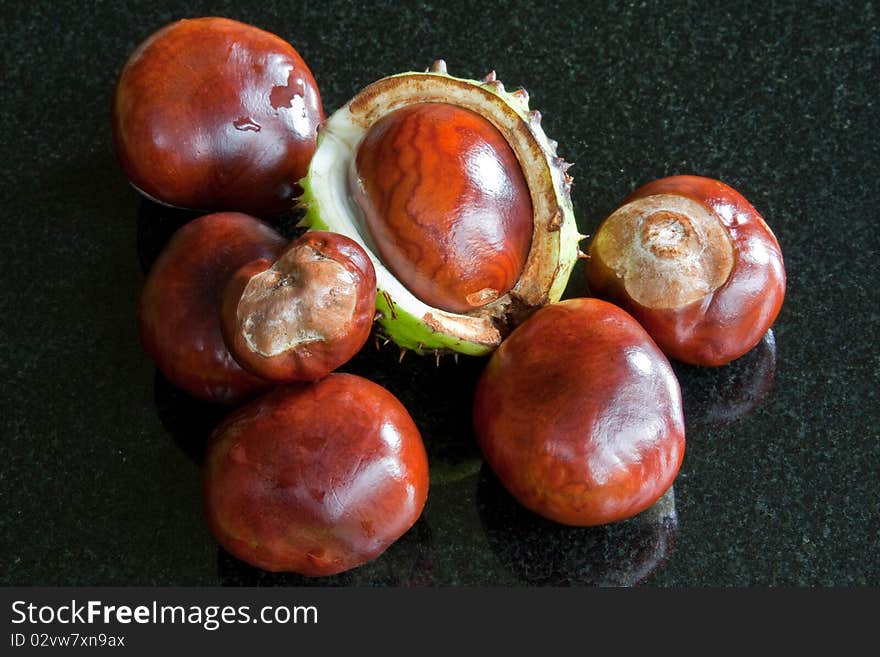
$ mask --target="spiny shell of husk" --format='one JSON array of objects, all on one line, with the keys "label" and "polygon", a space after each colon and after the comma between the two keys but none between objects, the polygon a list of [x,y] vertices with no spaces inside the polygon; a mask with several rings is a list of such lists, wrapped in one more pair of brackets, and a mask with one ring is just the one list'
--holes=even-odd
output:
[{"label": "spiny shell of husk", "polygon": [[[370,254],[377,271],[378,286],[376,322],[378,335],[395,342],[401,349],[438,355],[447,352],[481,355],[489,354],[514,327],[539,307],[560,299],[575,261],[582,256],[578,244],[585,236],[578,234],[570,198],[572,179],[568,172],[572,165],[557,155],[557,143],[546,136],[541,125],[541,112],[530,108],[529,94],[522,88],[508,92],[493,70],[479,81],[449,76],[444,60],[438,60],[424,72],[408,72],[383,78],[368,86],[327,119],[318,136],[318,147],[307,176],[299,183],[304,191],[299,203],[307,210],[303,223],[313,229],[340,231],[363,245]],[[414,297],[385,267],[376,254],[360,212],[350,198],[327,196],[330,184],[346,185],[347,164],[333,161],[334,156],[353,153],[372,124],[391,111],[416,102],[449,102],[478,112],[500,130],[518,157],[530,190],[535,211],[532,247],[521,277],[511,291],[492,302],[464,315],[432,308]]]}]

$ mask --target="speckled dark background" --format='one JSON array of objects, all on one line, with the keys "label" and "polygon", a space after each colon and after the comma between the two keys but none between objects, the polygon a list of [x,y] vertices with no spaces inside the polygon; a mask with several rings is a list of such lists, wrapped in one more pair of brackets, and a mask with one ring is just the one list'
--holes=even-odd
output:
[{"label": "speckled dark background", "polygon": [[[199,497],[199,457],[203,438],[221,412],[189,401],[158,378],[136,342],[135,307],[147,262],[176,218],[140,202],[116,165],[110,142],[109,99],[115,77],[127,54],[153,30],[178,17],[216,14],[252,22],[291,41],[310,64],[329,113],[373,79],[446,58],[452,74],[478,78],[493,67],[508,87],[525,86],[564,158],[576,162],[573,201],[581,230],[589,233],[635,186],[665,174],[694,173],[720,178],[738,189],[762,212],[780,239],[790,287],[773,335],[741,362],[713,371],[677,366],[687,406],[688,450],[671,502],[627,523],[594,530],[567,529],[546,524],[513,505],[486,471],[475,472],[467,403],[481,361],[440,364],[411,358],[398,365],[394,350],[364,352],[348,367],[384,383],[406,403],[422,430],[433,460],[459,467],[458,481],[433,486],[423,519],[380,560],[328,582],[338,584],[448,584],[847,585],[880,584],[880,443],[878,435],[878,234],[880,14],[876,2],[653,2],[476,4],[453,1],[409,4],[312,1],[242,2],[10,3],[0,26],[3,89],[0,246],[0,584],[94,585],[298,584],[299,578],[259,573],[219,551],[203,524]],[[584,292],[578,269],[567,293]]]}]

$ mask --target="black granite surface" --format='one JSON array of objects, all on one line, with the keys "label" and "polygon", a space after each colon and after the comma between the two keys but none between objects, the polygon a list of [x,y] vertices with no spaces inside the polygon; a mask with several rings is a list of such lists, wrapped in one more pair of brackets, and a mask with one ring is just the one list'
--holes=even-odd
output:
[{"label": "black granite surface", "polygon": [[[259,3],[223,2],[76,3],[6,3],[0,30],[3,87],[0,246],[0,585],[140,585],[299,584],[302,579],[258,572],[218,550],[203,522],[199,496],[200,446],[223,411],[193,402],[164,382],[139,349],[134,312],[145,270],[175,217],[142,202],[118,169],[110,142],[109,99],[116,74],[131,49],[162,24],[184,16],[223,15],[253,23],[291,40],[312,68],[329,112],[381,75],[422,68],[443,56],[453,74],[477,78],[493,68],[509,87],[525,85],[564,157],[575,162],[574,206],[582,232],[590,232],[636,186],[666,174],[695,173],[720,178],[740,190],[764,215],[781,242],[788,273],[788,295],[772,334],[743,360],[715,371],[677,365],[687,410],[688,450],[673,492],[661,505],[626,523],[592,530],[553,526],[518,508],[479,462],[469,423],[469,394],[483,361],[398,360],[395,349],[366,350],[347,367],[383,383],[404,401],[422,430],[434,464],[443,464],[421,521],[377,562],[321,583],[431,585],[643,584],[670,587],[697,585],[879,585],[880,574],[880,436],[878,432],[878,251],[880,11],[876,2],[628,2],[418,3],[267,0]],[[567,295],[583,294],[581,271],[576,269]]]}]

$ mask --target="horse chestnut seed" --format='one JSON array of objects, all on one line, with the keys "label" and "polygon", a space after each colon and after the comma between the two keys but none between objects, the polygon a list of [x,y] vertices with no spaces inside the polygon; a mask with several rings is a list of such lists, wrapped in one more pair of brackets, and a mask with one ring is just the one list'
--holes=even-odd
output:
[{"label": "horse chestnut seed", "polygon": [[260,377],[275,381],[310,381],[323,377],[353,357],[369,337],[375,310],[376,280],[374,268],[366,252],[355,241],[336,233],[316,231],[306,233],[287,247],[273,263],[264,259],[247,264],[233,276],[225,291],[221,314],[223,334],[229,349],[239,364]]},{"label": "horse chestnut seed", "polygon": [[785,294],[785,272],[779,243],[759,213],[734,189],[716,180],[694,176],[675,176],[654,181],[636,190],[627,201],[603,222],[592,240],[586,270],[591,293],[614,302],[633,314],[668,356],[693,365],[720,366],[740,357],[758,344],[778,316]]},{"label": "horse chestnut seed", "polygon": [[184,225],[176,231],[151,268],[140,298],[138,317],[141,341],[146,352],[166,378],[175,386],[198,398],[211,402],[233,404],[266,388],[268,383],[242,369],[229,353],[221,333],[220,310],[223,292],[232,274],[246,263],[259,258],[273,260],[288,242],[269,226],[250,216],[238,213],[218,213],[203,216]]},{"label": "horse chestnut seed", "polygon": [[410,105],[391,112],[371,127],[358,148],[350,185],[380,259],[415,296],[431,306],[452,312],[464,313],[480,308],[508,292],[518,281],[530,252],[533,226],[533,211],[529,189],[516,156],[498,128],[474,111],[444,103],[428,102]]},{"label": "horse chestnut seed", "polygon": [[474,402],[474,426],[480,448],[502,484],[522,505],[547,518],[563,524],[582,526],[603,524],[633,516],[653,505],[672,484],[686,448],[680,387],[668,361],[641,326],[621,308],[597,299],[577,298],[543,307],[517,328],[493,354],[480,379]]},{"label": "horse chestnut seed", "polygon": [[306,63],[290,44],[273,34],[230,19],[212,17],[174,22],[160,29],[135,49],[121,71],[113,98],[113,130],[118,158],[131,183],[147,196],[169,205],[200,210],[237,210],[261,216],[286,211],[293,205],[297,181],[304,176],[316,145],[316,131],[324,116],[317,85]]},{"label": "horse chestnut seed", "polygon": [[313,384],[282,386],[236,411],[215,430],[209,445],[204,468],[204,495],[207,523],[219,543],[231,554],[257,567],[272,571],[288,571],[310,576],[337,574],[376,558],[411,527],[421,514],[428,492],[428,464],[425,449],[416,426],[402,404],[384,388],[361,377],[347,374],[332,374]]}]

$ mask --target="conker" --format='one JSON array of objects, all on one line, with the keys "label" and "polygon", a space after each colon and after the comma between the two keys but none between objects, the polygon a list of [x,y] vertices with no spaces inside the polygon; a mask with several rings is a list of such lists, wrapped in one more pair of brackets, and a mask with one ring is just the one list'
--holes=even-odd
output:
[{"label": "conker", "polygon": [[254,395],[267,386],[267,382],[242,369],[229,353],[221,332],[220,313],[223,291],[234,272],[245,264],[261,257],[272,261],[288,242],[272,228],[255,218],[239,213],[217,213],[200,217],[184,225],[176,231],[151,268],[141,294],[138,315],[141,342],[147,354],[171,383],[193,396],[211,402],[232,404]]},{"label": "conker", "polygon": [[386,389],[366,379],[350,374],[331,374],[314,384],[282,386],[236,411],[216,430],[208,447],[204,473],[204,497],[208,525],[222,547],[240,559],[265,570],[295,572],[310,576],[332,575],[355,567],[379,556],[414,524],[422,512],[428,489],[428,461],[419,432],[403,405]]},{"label": "conker", "polygon": [[622,306],[638,320],[669,357],[694,365],[719,366],[738,358],[756,346],[774,322],[780,310],[785,292],[785,272],[779,243],[759,213],[737,191],[720,181],[696,176],[674,176],[654,181],[636,190],[627,201],[602,223],[591,242],[586,270],[591,293]]},{"label": "conker", "polygon": [[222,309],[222,327],[227,346],[239,364],[260,377],[275,381],[309,381],[321,378],[353,357],[369,337],[375,312],[376,275],[368,255],[356,242],[340,234],[317,231],[307,233],[287,246],[274,262],[262,259],[247,264],[233,276],[225,291]]},{"label": "conker", "polygon": [[113,99],[113,129],[118,159],[133,185],[146,195],[165,204],[199,210],[237,210],[261,216],[289,210],[298,191],[295,183],[304,176],[315,148],[317,127],[324,119],[320,95],[311,72],[293,46],[273,34],[233,20],[211,17],[173,22],[156,32],[136,48],[120,72]]},{"label": "conker", "polygon": [[427,102],[409,105],[389,113],[372,126],[359,146],[354,163],[352,194],[364,213],[366,226],[380,259],[415,296],[431,306],[453,312],[465,313],[481,307],[507,293],[519,280],[530,251],[533,227],[533,213],[529,189],[516,155],[498,128],[474,111],[444,103]]},{"label": "conker", "polygon": [[673,483],[684,455],[685,437],[680,387],[667,359],[644,330],[630,315],[612,304],[597,299],[577,298],[543,307],[523,323],[495,350],[478,384],[474,405],[474,425],[477,438],[487,461],[506,489],[524,506],[549,519],[568,525],[590,526],[628,518],[653,505]]}]

